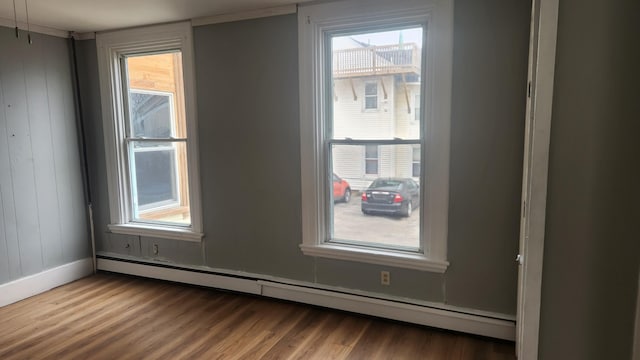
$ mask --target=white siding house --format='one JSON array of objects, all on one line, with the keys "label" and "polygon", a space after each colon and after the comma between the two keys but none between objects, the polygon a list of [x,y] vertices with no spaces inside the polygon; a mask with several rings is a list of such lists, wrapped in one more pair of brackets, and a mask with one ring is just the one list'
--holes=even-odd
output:
[{"label": "white siding house", "polygon": [[[418,139],[420,135],[419,101],[420,97],[420,48],[413,43],[378,46],[370,46],[346,37],[333,42],[333,138],[338,139],[378,140],[383,139]],[[419,181],[419,148],[415,145],[334,145],[332,152],[333,172],[348,181],[354,190],[364,189],[377,177],[412,177],[415,181]]]}]

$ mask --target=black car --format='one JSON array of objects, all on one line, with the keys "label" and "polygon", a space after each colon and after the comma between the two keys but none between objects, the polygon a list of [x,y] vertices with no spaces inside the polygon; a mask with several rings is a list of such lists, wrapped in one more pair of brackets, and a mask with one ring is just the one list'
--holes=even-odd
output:
[{"label": "black car", "polygon": [[420,202],[420,189],[417,183],[413,180],[409,178],[378,178],[372,182],[370,186],[362,192],[361,210],[364,214],[377,213],[398,214],[407,217],[411,215],[413,209],[419,206]]}]

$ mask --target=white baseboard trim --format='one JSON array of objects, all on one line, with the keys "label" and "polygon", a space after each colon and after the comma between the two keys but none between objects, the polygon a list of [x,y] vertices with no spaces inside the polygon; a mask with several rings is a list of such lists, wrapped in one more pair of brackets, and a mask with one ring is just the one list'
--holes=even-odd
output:
[{"label": "white baseboard trim", "polygon": [[0,307],[19,301],[44,292],[56,287],[63,285],[87,276],[93,273],[93,265],[92,258],[86,258],[54,268],[0,285]]},{"label": "white baseboard trim", "polygon": [[263,288],[262,295],[275,298],[288,300],[379,317],[439,328],[513,341],[515,340],[515,323],[510,321],[496,319],[438,309],[355,295],[346,294],[282,284],[259,281]]},{"label": "white baseboard trim", "polygon": [[368,296],[364,293],[353,294],[314,288],[314,283],[303,286],[258,279],[250,279],[190,270],[108,259],[98,259],[98,269],[113,272],[229,290],[253,294],[369,315],[428,326],[468,333],[511,341],[515,341],[515,322],[495,317],[483,316],[457,311],[452,307],[442,309],[377,298],[375,294]]},{"label": "white baseboard trim", "polygon": [[254,280],[250,280],[228,276],[163,267],[99,258],[97,265],[98,269],[101,270],[163,280],[222,289],[260,295],[261,293],[261,286]]}]

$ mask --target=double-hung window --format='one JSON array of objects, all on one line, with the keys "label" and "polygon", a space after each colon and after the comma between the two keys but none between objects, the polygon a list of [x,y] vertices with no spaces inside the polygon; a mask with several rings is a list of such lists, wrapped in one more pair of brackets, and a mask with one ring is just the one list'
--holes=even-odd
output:
[{"label": "double-hung window", "polygon": [[412,149],[412,177],[420,178],[421,168],[421,154],[420,147],[415,145]]},{"label": "double-hung window", "polygon": [[365,145],[365,175],[378,175],[378,165],[379,161],[378,154],[378,145]]},{"label": "double-hung window", "polygon": [[[452,0],[426,0],[370,1],[348,0],[301,6],[299,10],[299,44],[301,103],[301,156],[303,211],[303,241],[300,248],[307,255],[440,272],[446,270],[446,239],[447,235],[453,5]],[[347,202],[333,199],[333,173],[347,182],[354,196]],[[417,104],[424,104],[427,110],[414,114]],[[358,99],[357,94],[364,94],[364,99]]]},{"label": "double-hung window", "polygon": [[365,102],[365,107],[364,105],[365,110],[371,110],[378,109],[378,95],[377,93],[378,87],[376,82],[366,82],[365,85],[365,94],[364,98]]},{"label": "double-hung window", "polygon": [[186,240],[199,241],[202,236],[198,179],[193,71],[192,60],[191,27],[189,23],[172,24],[98,34],[97,42],[100,73],[111,220],[109,227],[111,232]]}]

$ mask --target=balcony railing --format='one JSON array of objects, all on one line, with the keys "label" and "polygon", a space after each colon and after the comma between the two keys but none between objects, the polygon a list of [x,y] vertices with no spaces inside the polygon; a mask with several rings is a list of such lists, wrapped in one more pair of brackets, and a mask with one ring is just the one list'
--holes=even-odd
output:
[{"label": "balcony railing", "polygon": [[375,46],[338,50],[333,51],[333,78],[339,78],[410,73],[420,74],[420,52],[418,46],[412,42],[406,44],[400,44],[380,46]]}]

